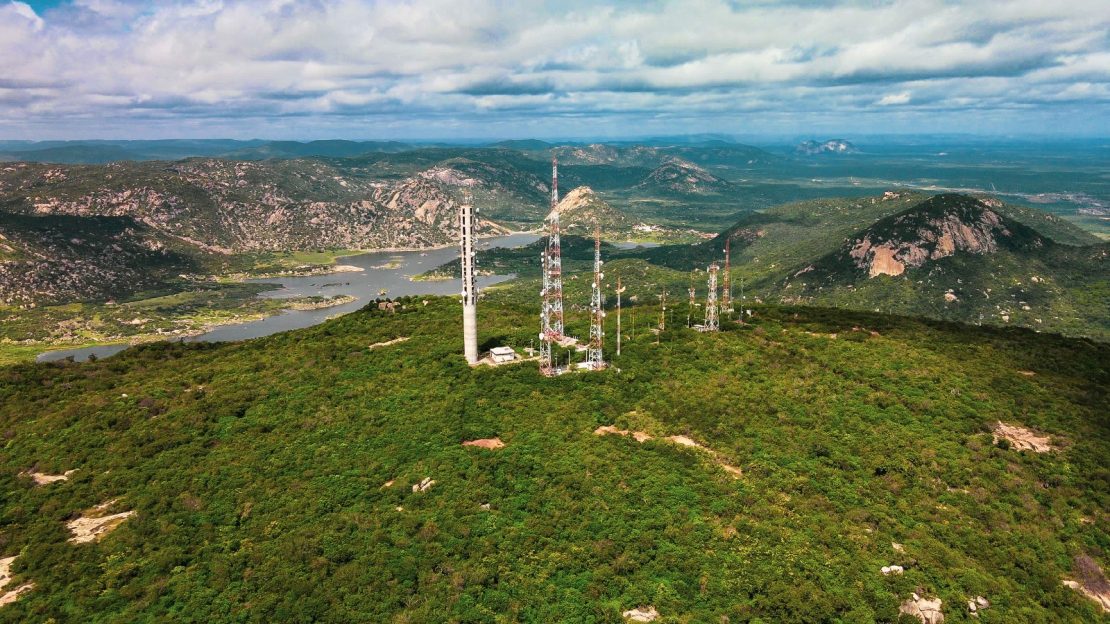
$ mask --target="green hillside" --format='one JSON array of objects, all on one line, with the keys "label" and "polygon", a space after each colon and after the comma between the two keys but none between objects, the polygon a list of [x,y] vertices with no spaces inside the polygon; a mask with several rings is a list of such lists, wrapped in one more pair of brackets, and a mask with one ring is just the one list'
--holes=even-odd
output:
[{"label": "green hillside", "polygon": [[[949,325],[872,314],[759,306],[752,324],[713,335],[672,328],[657,338],[644,330],[652,309],[641,309],[636,329],[625,309],[625,352],[610,371],[544,379],[532,363],[470,370],[459,355],[458,306],[454,299],[403,300],[397,313],[365,310],[312,328],[243,343],[148,345],[92,364],[22,365],[0,370],[0,428],[7,442],[0,460],[0,557],[14,556],[13,583],[35,587],[0,610],[0,621],[409,622],[620,622],[623,610],[653,605],[664,622],[891,622],[912,591],[942,598],[947,622],[966,622],[968,597],[985,596],[991,604],[977,622],[1098,622],[1098,606],[1062,584],[1088,556],[1107,568],[1110,446],[1108,346],[1029,332]],[[533,308],[513,306],[508,291],[489,291],[479,309],[483,350],[500,343],[526,347],[537,325]],[[103,513],[136,512],[97,542],[70,544],[66,523],[105,502]],[[999,420],[1048,435],[1055,450],[1039,454],[992,443],[990,426]],[[647,432],[653,441],[593,433],[600,424]],[[58,474],[75,469],[68,480],[36,487],[24,471]],[[460,442],[497,436],[507,445],[497,450],[463,447]],[[662,438],[685,435],[709,450],[688,449]],[[883,576],[881,566],[903,565],[905,574]],[[411,489],[428,477],[436,482],[420,494]],[[585,315],[571,313],[573,333]]]}]

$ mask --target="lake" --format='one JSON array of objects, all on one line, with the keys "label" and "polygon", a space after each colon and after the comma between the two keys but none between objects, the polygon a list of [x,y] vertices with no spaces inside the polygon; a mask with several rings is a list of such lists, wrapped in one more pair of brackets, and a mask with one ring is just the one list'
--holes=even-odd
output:
[{"label": "lake", "polygon": [[[261,297],[288,298],[311,296],[331,297],[345,294],[355,296],[357,300],[343,305],[315,310],[289,310],[255,321],[217,327],[200,335],[184,338],[167,338],[172,340],[220,342],[256,338],[284,331],[309,327],[333,317],[351,312],[380,297],[392,298],[409,295],[440,295],[459,294],[462,285],[458,279],[435,281],[413,281],[409,278],[458,258],[459,251],[456,246],[421,251],[373,252],[341,258],[339,264],[359,267],[364,270],[305,277],[287,277],[254,279],[247,282],[275,284],[279,288],[261,293]],[[54,361],[70,357],[82,362],[92,353],[98,358],[107,357],[128,348],[129,343],[47,351],[37,356],[39,362]],[[481,239],[479,249],[525,246],[539,239],[537,234],[518,233],[500,237]],[[479,288],[511,279],[513,275],[478,276]],[[379,294],[383,288],[388,292]]]}]

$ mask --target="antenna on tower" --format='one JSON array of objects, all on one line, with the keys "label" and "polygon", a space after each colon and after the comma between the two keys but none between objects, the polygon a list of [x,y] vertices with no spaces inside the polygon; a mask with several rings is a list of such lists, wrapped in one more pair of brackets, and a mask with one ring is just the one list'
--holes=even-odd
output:
[{"label": "antenna on tower", "polygon": [[708,266],[708,288],[707,301],[705,315],[705,321],[703,331],[719,331],[719,313],[717,297],[717,277],[719,269],[718,265],[714,262]]},{"label": "antenna on tower", "polygon": [[617,296],[617,310],[618,314],[617,321],[617,345],[616,354],[618,358],[621,353],[621,296],[625,289],[621,284],[621,279],[618,275],[616,292]]},{"label": "antenna on tower", "polygon": [[603,359],[603,320],[605,315],[603,307],[603,301],[601,292],[603,275],[601,271],[602,262],[600,256],[600,228],[595,226],[594,280],[593,281],[591,303],[591,323],[589,344],[587,350],[587,369],[592,370],[603,370],[606,365]]},{"label": "antenna on tower", "polygon": [[726,237],[725,254],[725,258],[722,293],[722,302],[721,306],[731,320],[733,309],[730,257],[730,247],[731,237]]},{"label": "antenna on tower", "polygon": [[559,216],[556,209],[558,202],[557,159],[553,155],[552,164],[552,179],[551,210],[548,216],[548,241],[542,260],[544,275],[541,296],[541,345],[540,370],[544,375],[552,376],[559,373],[551,355],[552,344],[561,341],[564,337],[563,292],[561,269],[561,249]]},{"label": "antenna on tower", "polygon": [[694,274],[691,273],[690,285],[688,290],[689,298],[688,311],[687,326],[688,328],[692,327],[692,312],[695,307],[695,300],[696,292],[693,284]]},{"label": "antenna on tower", "polygon": [[470,192],[466,191],[459,209],[460,237],[460,257],[462,282],[464,354],[468,364],[475,364],[478,359],[476,311],[476,303],[478,292],[476,281],[474,239],[474,209]]}]

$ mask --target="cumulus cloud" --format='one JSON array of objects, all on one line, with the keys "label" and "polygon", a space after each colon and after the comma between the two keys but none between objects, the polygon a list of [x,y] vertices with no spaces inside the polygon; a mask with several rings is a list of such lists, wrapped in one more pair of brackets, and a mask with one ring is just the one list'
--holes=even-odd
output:
[{"label": "cumulus cloud", "polygon": [[0,137],[21,128],[95,129],[111,119],[116,126],[167,134],[179,119],[183,133],[196,130],[186,120],[206,119],[211,129],[239,128],[244,135],[262,135],[276,119],[294,119],[305,128],[332,128],[372,136],[362,121],[386,129],[447,126],[475,133],[547,123],[549,136],[564,127],[640,129],[646,120],[725,120],[745,115],[750,125],[761,115],[798,124],[837,113],[845,119],[941,109],[974,115],[984,109],[1039,111],[1066,105],[1084,108],[1106,123],[1110,17],[1103,0],[1079,0],[1051,5],[1040,0],[953,3],[940,0],[897,0],[879,4],[745,3],[711,0],[669,3],[567,2],[555,5],[477,0],[158,0],[73,0],[37,14],[27,3],[10,0],[0,6]]}]

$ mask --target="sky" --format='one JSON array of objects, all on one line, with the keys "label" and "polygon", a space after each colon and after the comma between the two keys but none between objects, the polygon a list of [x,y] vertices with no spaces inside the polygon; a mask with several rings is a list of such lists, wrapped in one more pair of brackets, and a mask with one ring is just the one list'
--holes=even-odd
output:
[{"label": "sky", "polygon": [[1110,137],[1110,6],[1106,0],[1084,0],[799,2],[692,0],[683,2],[428,0],[418,2],[351,0],[55,0],[27,2],[0,0],[0,139],[185,138],[349,139],[614,138],[713,132],[732,135],[835,136],[938,133]]}]

